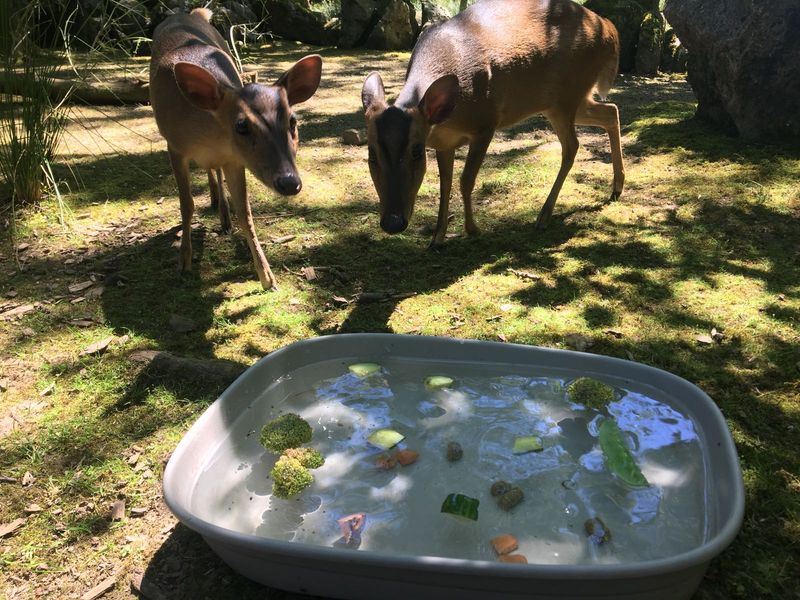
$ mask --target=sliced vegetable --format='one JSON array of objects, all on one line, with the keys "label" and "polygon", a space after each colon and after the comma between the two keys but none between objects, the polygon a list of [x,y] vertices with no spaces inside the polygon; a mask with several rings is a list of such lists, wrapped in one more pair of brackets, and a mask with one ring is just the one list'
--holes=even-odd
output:
[{"label": "sliced vegetable", "polygon": [[386,450],[391,448],[404,439],[405,436],[391,429],[380,429],[369,435],[368,439],[369,443]]},{"label": "sliced vegetable", "polygon": [[497,561],[500,562],[506,563],[527,564],[528,562],[525,556],[520,554],[507,554],[498,556]]},{"label": "sliced vegetable", "polygon": [[513,535],[507,534],[502,534],[492,539],[491,543],[496,553],[499,555],[509,554],[518,549],[518,540]]},{"label": "sliced vegetable", "polygon": [[523,454],[531,452],[537,452],[543,450],[543,447],[541,438],[534,436],[527,436],[523,437],[519,437],[514,440],[512,454]]},{"label": "sliced vegetable", "polygon": [[501,495],[496,498],[497,503],[500,508],[506,511],[510,511],[524,500],[524,494],[522,489],[516,486],[512,486],[507,492]]},{"label": "sliced vegetable", "polygon": [[582,377],[575,380],[568,386],[567,391],[570,401],[574,403],[583,405],[596,410],[602,409],[615,400],[615,394],[613,388],[602,382],[588,377]]},{"label": "sliced vegetable", "polygon": [[353,364],[348,367],[351,372],[360,377],[366,377],[380,370],[380,365],[373,363],[356,363],[358,364]]},{"label": "sliced vegetable", "polygon": [[613,419],[604,419],[599,428],[599,441],[606,460],[606,464],[609,470],[627,484],[634,487],[646,487],[650,485],[637,465],[634,458],[625,443],[621,430]]},{"label": "sliced vegetable", "polygon": [[393,458],[402,466],[407,466],[414,463],[418,458],[419,454],[415,451],[409,449],[405,449],[394,452]]},{"label": "sliced vegetable", "polygon": [[431,390],[440,389],[449,386],[453,384],[453,379],[445,376],[431,376],[426,378],[424,383],[426,387]]},{"label": "sliced vegetable", "polygon": [[451,493],[445,499],[441,507],[441,512],[460,519],[466,520],[477,521],[478,515],[479,500],[457,493]]}]

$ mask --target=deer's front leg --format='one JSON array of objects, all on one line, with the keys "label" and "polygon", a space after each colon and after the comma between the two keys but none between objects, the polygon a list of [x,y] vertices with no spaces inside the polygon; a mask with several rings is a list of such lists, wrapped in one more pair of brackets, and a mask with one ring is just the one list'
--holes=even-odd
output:
[{"label": "deer's front leg", "polygon": [[236,165],[227,165],[222,168],[227,182],[233,207],[240,226],[246,239],[253,258],[255,269],[264,290],[277,289],[277,284],[268,262],[258,241],[251,211],[247,197],[244,167]]},{"label": "deer's front leg", "polygon": [[189,272],[192,268],[192,256],[191,225],[194,207],[189,178],[189,168],[188,159],[168,146],[168,151],[172,168],[178,188],[182,223],[182,234],[179,257],[179,272]]},{"label": "deer's front leg", "polygon": [[436,156],[440,179],[440,202],[437,223],[433,239],[430,244],[431,249],[442,244],[445,238],[448,226],[449,216],[449,202],[451,193],[454,165],[454,161],[455,149],[443,151],[436,151]]}]

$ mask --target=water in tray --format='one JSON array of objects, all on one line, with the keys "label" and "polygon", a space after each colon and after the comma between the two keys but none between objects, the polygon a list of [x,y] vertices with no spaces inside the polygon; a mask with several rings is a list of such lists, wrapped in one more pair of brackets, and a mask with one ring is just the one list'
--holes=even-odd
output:
[{"label": "water in tray", "polygon": [[[666,403],[650,388],[649,396],[614,381],[617,400],[599,411],[570,402],[566,390],[575,374],[537,372],[519,366],[501,372],[494,366],[384,360],[381,371],[363,378],[347,371],[348,362],[334,361],[304,367],[285,376],[262,394],[232,423],[230,434],[196,482],[195,500],[198,517],[240,532],[293,542],[404,554],[492,560],[497,558],[489,540],[501,534],[513,534],[529,563],[556,564],[626,563],[674,556],[703,544],[706,534],[706,487],[703,452],[694,422]],[[310,423],[314,433],[311,445],[327,458],[324,466],[313,471],[314,483],[294,499],[272,498],[268,475],[277,458],[258,444],[260,429],[268,420],[286,412],[297,413]],[[598,442],[598,430],[603,418],[614,418],[649,487],[632,488],[610,473]],[[398,447],[419,452],[416,463],[387,470],[376,468],[376,459],[397,450],[383,451],[367,442],[370,432],[387,427],[406,435]],[[452,492],[480,500],[478,521],[461,522],[439,512],[443,501]],[[521,488],[525,499],[510,511],[503,510],[489,490],[499,479]],[[367,514],[360,539],[345,546],[337,520],[354,513]],[[534,435],[542,439],[544,450],[516,455],[511,452],[515,438]],[[599,543],[586,533],[586,520],[600,517],[610,534],[610,541]],[[452,386],[434,391],[425,387],[425,377],[442,374],[455,379]],[[464,456],[454,463],[446,458],[448,442],[459,442]]]}]

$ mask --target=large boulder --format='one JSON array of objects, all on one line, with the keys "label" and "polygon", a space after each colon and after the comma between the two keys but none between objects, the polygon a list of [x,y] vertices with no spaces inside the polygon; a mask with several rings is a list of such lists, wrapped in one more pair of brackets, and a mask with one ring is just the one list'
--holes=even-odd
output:
[{"label": "large boulder", "polygon": [[338,30],[335,23],[330,23],[322,12],[310,9],[308,2],[297,0],[261,0],[262,14],[266,24],[266,29],[279,36],[287,39],[296,40],[317,45],[331,45],[336,42],[338,35]]},{"label": "large boulder", "polygon": [[670,28],[665,32],[662,44],[660,65],[659,69],[664,72],[685,73],[687,65],[688,54],[686,49],[677,37],[673,29]]},{"label": "large boulder", "polygon": [[388,0],[342,0],[340,16],[341,24],[338,45],[345,48],[350,48],[363,45],[388,4]]},{"label": "large boulder", "polygon": [[640,27],[635,57],[635,72],[639,74],[646,74],[651,75],[657,72],[660,64],[665,27],[665,20],[659,11],[653,11],[645,14]]},{"label": "large boulder", "polygon": [[[643,3],[627,0],[587,0],[583,6],[610,20],[617,28],[620,41],[620,48],[619,67],[622,72],[633,72],[636,64],[636,51],[642,22],[646,13],[650,7]],[[656,2],[655,11],[659,10]]]},{"label": "large boulder", "polygon": [[724,10],[720,10],[719,4],[705,0],[668,0],[664,12],[681,41],[689,51],[688,76],[698,100],[697,116],[732,130],[747,138],[800,137],[800,111],[798,107],[800,91],[800,3],[796,0],[775,0],[756,2],[752,0],[726,0]]},{"label": "large boulder", "polygon": [[366,47],[383,50],[396,50],[409,49],[413,46],[419,31],[414,8],[409,0],[391,0],[378,21],[375,25],[366,41]]},{"label": "large boulder", "polygon": [[453,15],[450,14],[446,8],[434,0],[422,0],[421,7],[421,20],[420,27],[425,28],[432,26],[437,25],[450,19]]}]

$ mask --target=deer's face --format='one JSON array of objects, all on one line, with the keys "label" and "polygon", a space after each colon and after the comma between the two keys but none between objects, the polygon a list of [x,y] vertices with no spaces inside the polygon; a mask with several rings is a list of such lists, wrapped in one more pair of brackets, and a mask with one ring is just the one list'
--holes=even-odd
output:
[{"label": "deer's face", "polygon": [[177,84],[184,96],[196,107],[209,111],[228,133],[225,140],[220,140],[220,144],[229,143],[232,154],[266,185],[283,195],[293,195],[300,192],[302,185],[295,163],[298,141],[297,120],[292,107],[308,99],[315,93],[321,78],[321,57],[312,54],[300,60],[280,77],[274,85],[250,84],[236,90],[219,83],[212,73],[199,65],[181,62],[175,65],[174,70]]},{"label": "deer's face", "polygon": [[377,73],[373,73],[366,79],[362,93],[362,101],[365,111],[368,145],[368,162],[371,176],[379,197],[380,211],[380,226],[386,232],[392,234],[402,232],[407,228],[414,210],[415,200],[425,174],[427,163],[425,145],[432,126],[445,120],[453,110],[458,94],[458,83],[454,76],[448,75],[433,83],[417,106],[407,108],[387,105],[382,81]]},{"label": "deer's face", "polygon": [[386,232],[392,234],[402,232],[407,228],[414,210],[415,200],[426,171],[426,157],[425,144],[430,127],[416,108],[405,109],[384,105],[371,107],[367,112],[368,163],[371,176],[379,197],[380,211],[380,226]]}]

